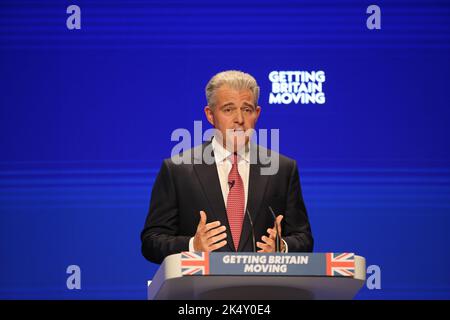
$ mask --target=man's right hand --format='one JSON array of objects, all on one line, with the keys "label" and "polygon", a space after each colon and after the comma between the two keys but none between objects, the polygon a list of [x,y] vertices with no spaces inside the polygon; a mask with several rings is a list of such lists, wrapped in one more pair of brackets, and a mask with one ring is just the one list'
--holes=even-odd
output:
[{"label": "man's right hand", "polygon": [[196,233],[194,237],[194,250],[197,252],[207,252],[216,250],[226,245],[227,241],[223,239],[227,237],[226,231],[225,233],[226,227],[224,226],[220,226],[220,221],[215,221],[210,223],[206,223],[207,219],[206,213],[204,211],[200,211],[200,221],[198,225]]}]

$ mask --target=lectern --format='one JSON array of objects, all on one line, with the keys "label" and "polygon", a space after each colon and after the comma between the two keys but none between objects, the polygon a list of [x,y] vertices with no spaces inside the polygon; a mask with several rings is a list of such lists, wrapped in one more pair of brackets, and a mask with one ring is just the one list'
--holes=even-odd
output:
[{"label": "lectern", "polygon": [[235,253],[213,252],[209,253],[184,252],[166,257],[152,280],[148,282],[148,299],[207,300],[220,300],[227,299],[240,300],[244,299],[253,300],[266,300],[341,299],[352,299],[364,284],[366,276],[365,258],[351,253]]}]

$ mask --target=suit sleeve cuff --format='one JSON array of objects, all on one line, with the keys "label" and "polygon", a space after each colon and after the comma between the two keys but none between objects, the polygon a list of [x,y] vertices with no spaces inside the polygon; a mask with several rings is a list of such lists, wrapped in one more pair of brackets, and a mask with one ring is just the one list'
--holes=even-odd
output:
[{"label": "suit sleeve cuff", "polygon": [[283,239],[281,240],[283,241],[285,248],[284,253],[288,253],[289,251],[288,252],[288,247],[287,242]]},{"label": "suit sleeve cuff", "polygon": [[194,237],[191,237],[189,241],[189,250],[190,252],[194,252],[195,251],[194,248]]}]

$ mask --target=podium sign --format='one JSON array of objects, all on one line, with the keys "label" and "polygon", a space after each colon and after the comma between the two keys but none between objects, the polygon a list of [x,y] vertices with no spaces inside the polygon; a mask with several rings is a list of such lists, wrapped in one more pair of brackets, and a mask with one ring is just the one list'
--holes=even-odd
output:
[{"label": "podium sign", "polygon": [[206,253],[184,252],[181,255],[181,261],[182,275],[260,275],[321,276],[342,276],[353,277],[355,270],[355,255],[352,253],[318,253],[320,254],[306,253],[301,254],[295,253],[279,253],[275,254],[259,253]]},{"label": "podium sign", "polygon": [[352,253],[265,253],[183,252],[166,258],[148,287],[148,299],[155,299],[325,299],[352,299],[365,282],[365,259]]}]

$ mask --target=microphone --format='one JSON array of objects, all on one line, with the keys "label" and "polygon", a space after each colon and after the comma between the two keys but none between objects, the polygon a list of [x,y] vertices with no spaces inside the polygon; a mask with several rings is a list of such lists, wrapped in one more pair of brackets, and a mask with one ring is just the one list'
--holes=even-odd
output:
[{"label": "microphone", "polygon": [[276,224],[276,215],[270,205],[269,207],[268,207],[271,213],[274,220],[274,224],[275,224],[276,228],[276,236],[275,243],[276,245],[275,252],[281,252],[281,235],[279,235],[278,230],[278,226]]},{"label": "microphone", "polygon": [[255,235],[253,222],[249,211],[250,210],[246,209],[246,213],[248,217],[251,227],[252,236],[253,244],[253,252],[256,252],[256,246]]},{"label": "microphone", "polygon": [[228,181],[228,184],[230,190],[235,184],[235,180],[230,180],[232,181]]}]

